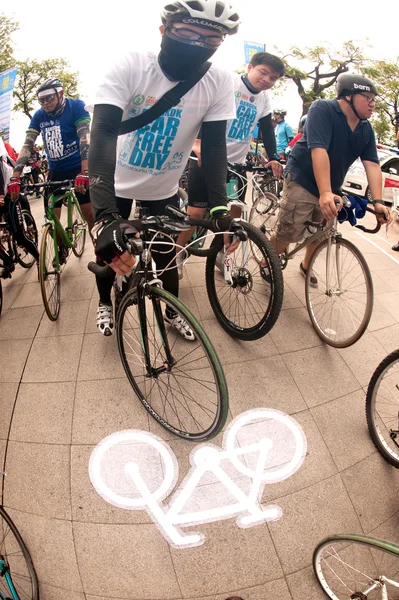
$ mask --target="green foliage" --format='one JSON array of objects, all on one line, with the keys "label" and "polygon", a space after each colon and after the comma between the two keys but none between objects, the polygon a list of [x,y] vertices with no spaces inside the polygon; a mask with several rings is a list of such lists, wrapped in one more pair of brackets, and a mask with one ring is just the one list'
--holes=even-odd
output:
[{"label": "green foliage", "polygon": [[376,84],[379,95],[378,102],[375,108],[373,122],[373,126],[376,132],[378,131],[378,140],[382,143],[392,144],[396,145],[397,134],[399,127],[399,122],[394,118],[399,112],[399,57],[394,61],[374,61],[365,68],[362,69],[363,73],[372,80]]},{"label": "green foliage", "polygon": [[14,45],[12,39],[12,34],[19,29],[19,23],[13,19],[6,17],[4,14],[0,14],[0,73],[14,66],[16,62],[14,58]]},{"label": "green foliage", "polygon": [[37,89],[46,79],[58,77],[62,82],[64,86],[64,94],[69,97],[74,98],[78,97],[77,91],[78,73],[71,72],[69,63],[65,59],[62,58],[58,59],[47,59],[43,61],[39,61],[30,59],[18,63],[18,75],[16,85],[14,89],[14,111],[21,111],[31,119],[36,104],[37,106]]}]

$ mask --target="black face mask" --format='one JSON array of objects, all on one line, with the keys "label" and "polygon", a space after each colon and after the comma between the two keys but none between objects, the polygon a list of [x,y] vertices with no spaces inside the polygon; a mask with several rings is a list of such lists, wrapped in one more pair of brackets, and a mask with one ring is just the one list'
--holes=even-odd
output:
[{"label": "black face mask", "polygon": [[167,76],[174,80],[179,81],[187,80],[193,72],[197,72],[202,65],[214,54],[217,48],[211,49],[178,41],[170,36],[166,30],[161,40],[161,51],[158,58],[160,66]]}]

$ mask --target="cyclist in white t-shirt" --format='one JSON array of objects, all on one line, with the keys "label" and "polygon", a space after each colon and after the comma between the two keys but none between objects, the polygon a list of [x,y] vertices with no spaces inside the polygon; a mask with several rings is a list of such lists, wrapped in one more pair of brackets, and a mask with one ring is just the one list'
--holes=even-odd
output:
[{"label": "cyclist in white t-shirt", "polygon": [[[182,99],[180,104],[140,130],[118,137],[118,129],[122,121],[144,112],[180,81],[185,80],[211,57],[223,41],[225,36],[236,33],[239,25],[239,16],[225,0],[198,0],[194,3],[183,0],[177,0],[166,5],[161,13],[162,25],[160,29],[162,36],[160,53],[130,53],[118,62],[107,74],[97,93],[94,110],[89,159],[89,170],[96,223],[95,227],[97,260],[107,262],[117,274],[129,273],[134,265],[134,257],[127,252],[121,226],[129,215],[134,198],[152,214],[162,215],[167,204],[178,204],[177,190],[180,176],[201,126],[203,134],[202,144],[203,165],[210,188],[211,214],[220,229],[226,229],[231,220],[226,207],[225,179],[227,164],[225,136],[227,120],[235,116],[232,75],[213,65]],[[114,275],[108,279],[96,279],[100,297],[97,319],[98,329],[105,335],[111,335],[114,327],[110,294]],[[194,334],[183,319],[175,314],[165,314],[165,320],[177,329],[185,339],[194,340]],[[176,268],[165,272],[161,277],[165,289],[178,296],[178,277]],[[174,256],[169,252],[159,254],[156,259],[158,269],[162,270]]]}]

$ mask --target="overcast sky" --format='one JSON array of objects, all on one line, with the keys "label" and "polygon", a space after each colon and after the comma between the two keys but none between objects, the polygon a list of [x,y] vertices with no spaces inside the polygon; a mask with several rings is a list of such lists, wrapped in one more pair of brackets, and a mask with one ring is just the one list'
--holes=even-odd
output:
[{"label": "overcast sky", "polygon": [[[108,64],[127,51],[134,50],[158,49],[160,42],[159,26],[160,22],[159,14],[164,0],[111,0],[105,3],[77,0],[47,3],[18,0],[12,7],[2,7],[0,11],[19,20],[20,30],[14,35],[17,59],[29,58],[42,59],[53,57],[64,57],[69,61],[73,70],[80,72],[79,94],[85,100],[92,100],[99,82]],[[372,47],[367,50],[368,55],[376,59],[395,60],[399,54],[398,35],[399,0],[387,0],[382,4],[355,0],[334,0],[328,4],[320,0],[289,0],[285,2],[268,2],[264,0],[231,0],[243,20],[239,33],[227,39],[213,57],[212,61],[232,71],[244,63],[244,40],[266,43],[268,51],[273,52],[273,45],[285,50],[292,45],[304,47],[327,41],[338,47],[343,41],[368,39]],[[288,109],[287,121],[296,126],[301,113],[301,104],[295,85],[282,97],[272,97],[274,107],[283,107]],[[19,150],[24,140],[24,133],[29,123],[28,117],[12,116],[10,136],[12,144]]]}]

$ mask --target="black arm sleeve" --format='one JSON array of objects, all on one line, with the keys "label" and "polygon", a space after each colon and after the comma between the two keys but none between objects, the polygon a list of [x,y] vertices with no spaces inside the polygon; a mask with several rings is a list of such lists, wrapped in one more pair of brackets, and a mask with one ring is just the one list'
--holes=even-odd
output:
[{"label": "black arm sleeve", "polygon": [[208,194],[209,203],[211,208],[218,206],[227,206],[226,187],[227,165],[226,136],[226,121],[202,122],[201,152],[203,173]]},{"label": "black arm sleeve", "polygon": [[115,183],[116,149],[118,134],[118,129],[121,122],[123,112],[120,108],[110,105],[95,105],[91,133],[91,140],[88,157],[88,164],[90,180],[90,197],[95,213],[95,221],[104,215],[117,212],[115,196]]},{"label": "black arm sleeve", "polygon": [[263,143],[269,160],[271,160],[275,157],[276,153],[276,141],[274,129],[272,123],[271,114],[259,119],[259,125],[262,135]]}]

